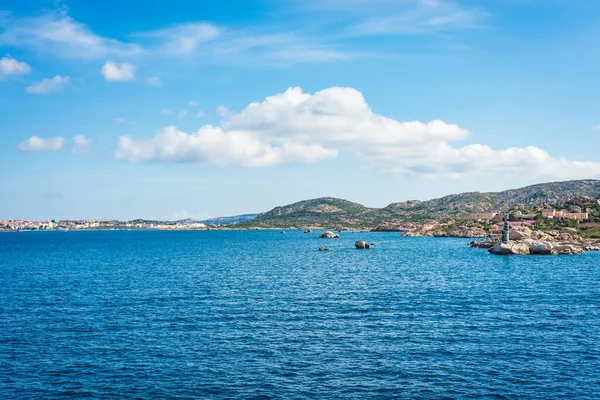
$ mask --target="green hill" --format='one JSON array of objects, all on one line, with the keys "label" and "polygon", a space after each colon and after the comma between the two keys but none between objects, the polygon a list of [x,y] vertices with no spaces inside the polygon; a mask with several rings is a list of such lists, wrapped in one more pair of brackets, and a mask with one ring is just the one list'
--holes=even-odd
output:
[{"label": "green hill", "polygon": [[268,212],[260,214],[253,220],[236,225],[241,228],[267,227],[298,227],[311,226],[356,228],[363,227],[372,227],[386,221],[403,222],[421,222],[427,220],[441,220],[451,218],[457,219],[466,218],[470,213],[507,211],[518,205],[530,209],[543,207],[544,205],[561,206],[578,201],[583,198],[587,202],[592,202],[597,205],[597,201],[600,197],[600,180],[576,180],[578,181],[555,182],[534,185],[522,188],[490,193],[472,192],[452,195],[426,201],[415,200],[391,204],[383,208],[370,208],[346,200],[328,197],[302,201],[289,205],[277,207]]}]

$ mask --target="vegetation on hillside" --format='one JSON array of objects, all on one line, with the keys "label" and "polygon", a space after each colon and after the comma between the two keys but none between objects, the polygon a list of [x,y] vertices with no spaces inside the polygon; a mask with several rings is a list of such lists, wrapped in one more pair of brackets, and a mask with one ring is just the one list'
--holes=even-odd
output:
[{"label": "vegetation on hillside", "polygon": [[[289,205],[277,207],[268,212],[259,215],[254,219],[234,226],[241,228],[279,228],[313,226],[357,228],[372,227],[389,222],[399,223],[408,222],[420,223],[430,220],[442,221],[447,219],[464,220],[472,213],[491,212],[508,212],[519,208],[522,213],[540,213],[543,207],[550,206],[561,208],[572,206],[591,208],[591,221],[600,220],[600,206],[597,201],[600,197],[600,180],[579,180],[574,181],[546,183],[501,192],[489,193],[472,192],[452,195],[427,201],[415,200],[391,204],[383,208],[369,208],[357,203],[329,197],[302,201]],[[555,223],[570,226],[573,222],[565,221]]]}]

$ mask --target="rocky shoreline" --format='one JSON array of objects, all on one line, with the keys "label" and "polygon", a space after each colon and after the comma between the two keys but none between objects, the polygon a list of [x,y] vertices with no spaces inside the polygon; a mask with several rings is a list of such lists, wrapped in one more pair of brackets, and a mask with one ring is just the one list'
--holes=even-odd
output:
[{"label": "rocky shoreline", "polygon": [[470,243],[470,247],[487,249],[490,253],[498,255],[570,255],[581,254],[587,251],[600,251],[600,239],[584,239],[576,235],[574,231],[567,228],[561,232],[555,231],[546,232],[534,231],[526,228],[524,229],[510,231],[510,241],[507,243],[503,243],[496,239],[489,239],[482,241],[474,241]]},{"label": "rocky shoreline", "polygon": [[466,225],[456,226],[456,221],[452,220],[448,220],[444,222],[429,221],[422,224],[409,223],[401,224],[394,224],[388,223],[382,224],[370,230],[373,232],[402,232],[402,236],[407,237],[436,237],[459,238],[484,238],[488,236],[486,232],[481,228],[477,226],[472,226]]}]

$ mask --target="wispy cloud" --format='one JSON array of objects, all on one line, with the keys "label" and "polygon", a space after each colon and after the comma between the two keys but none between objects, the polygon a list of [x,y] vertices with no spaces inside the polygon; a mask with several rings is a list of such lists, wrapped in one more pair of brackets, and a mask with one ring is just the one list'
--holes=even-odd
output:
[{"label": "wispy cloud", "polygon": [[204,22],[194,22],[175,25],[165,28],[152,31],[134,34],[134,36],[141,39],[145,39],[159,44],[164,51],[168,53],[180,55],[189,54],[195,51],[201,44],[212,40],[220,34],[220,29],[216,26],[210,23]]},{"label": "wispy cloud", "polygon": [[173,113],[173,111],[167,108],[164,108],[161,110],[161,114],[166,115],[168,115]]},{"label": "wispy cloud", "polygon": [[24,62],[20,62],[13,58],[7,55],[7,56],[0,58],[0,79],[12,76],[28,74],[32,71],[28,64]]},{"label": "wispy cloud", "polygon": [[100,36],[91,31],[86,25],[75,20],[67,14],[67,10],[54,11],[39,16],[22,18],[10,16],[0,19],[0,46],[28,47],[42,53],[70,59],[95,59],[113,56],[125,57],[139,54],[143,51],[138,45]]},{"label": "wispy cloud", "polygon": [[301,3],[291,6],[298,12],[309,13],[316,18],[321,18],[327,20],[335,13],[335,19],[338,23],[339,30],[344,36],[353,37],[361,36],[382,35],[426,34],[445,31],[470,29],[479,26],[488,15],[483,8],[466,4],[451,0],[307,0]]},{"label": "wispy cloud", "polygon": [[218,115],[222,117],[227,117],[231,115],[232,113],[227,107],[223,105],[219,105],[216,109],[217,116]]},{"label": "wispy cloud", "polygon": [[161,78],[155,76],[153,77],[148,77],[146,80],[147,84],[154,87],[161,87],[163,86],[163,82]]},{"label": "wispy cloud", "polygon": [[39,82],[25,88],[25,92],[33,94],[46,94],[60,90],[70,81],[70,77],[57,75],[52,78],[46,78]]},{"label": "wispy cloud", "polygon": [[178,119],[184,119],[188,112],[186,111],[188,110],[183,109],[179,111],[178,116],[177,114]]},{"label": "wispy cloud", "polygon": [[[251,66],[259,65],[280,66],[309,62],[333,62],[350,60],[372,55],[376,50],[356,42],[356,37],[386,35],[446,33],[473,28],[481,25],[487,15],[482,8],[450,0],[307,0],[299,3],[282,2],[281,8],[294,7],[294,20],[275,19],[269,23],[252,25],[242,28],[218,25],[208,21],[197,21],[170,25],[143,32],[126,32],[124,38],[104,37],[95,33],[85,24],[74,19],[64,10],[23,18],[10,16],[0,19],[0,45],[31,48],[40,53],[63,58],[137,60],[136,64],[150,60],[154,62],[172,57],[182,57],[199,62]],[[159,77],[150,77],[145,81],[152,86],[160,86],[162,82]],[[116,73],[122,68],[115,64],[111,67]],[[110,80],[127,80],[122,77]]]}]

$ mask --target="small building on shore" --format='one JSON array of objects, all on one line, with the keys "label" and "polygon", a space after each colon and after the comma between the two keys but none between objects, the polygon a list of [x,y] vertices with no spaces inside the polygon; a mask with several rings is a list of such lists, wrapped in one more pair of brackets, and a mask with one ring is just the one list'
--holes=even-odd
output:
[{"label": "small building on shore", "polygon": [[477,221],[489,221],[493,220],[497,213],[493,212],[489,212],[485,213],[486,212],[482,213],[473,213],[468,215],[467,219]]},{"label": "small building on shore", "polygon": [[549,219],[574,219],[579,221],[583,221],[589,219],[589,214],[586,212],[567,212],[563,210],[556,210],[552,208],[549,208],[542,210],[542,217]]}]

